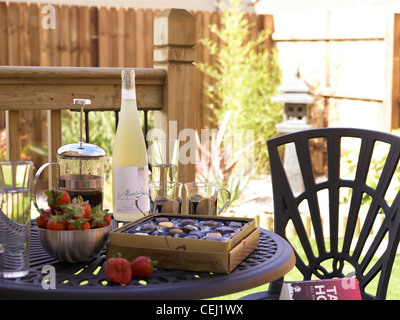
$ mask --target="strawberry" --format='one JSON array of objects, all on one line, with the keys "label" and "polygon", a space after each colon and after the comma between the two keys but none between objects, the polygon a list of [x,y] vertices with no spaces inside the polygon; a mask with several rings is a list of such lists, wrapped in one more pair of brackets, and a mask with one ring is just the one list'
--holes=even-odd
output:
[{"label": "strawberry", "polygon": [[87,221],[82,224],[81,225],[81,229],[83,230],[87,230],[91,229],[90,223],[91,222]]},{"label": "strawberry", "polygon": [[128,260],[122,258],[121,254],[116,254],[114,257],[107,260],[104,267],[104,271],[109,281],[113,283],[126,284],[130,283],[132,278],[132,274],[130,264]]},{"label": "strawberry", "polygon": [[46,225],[46,229],[53,230],[66,230],[67,228],[67,223],[66,219],[64,215],[56,214],[52,216],[51,215]]},{"label": "strawberry", "polygon": [[[111,215],[107,213],[106,213],[104,217],[104,219],[106,226],[110,225],[111,223]],[[108,209],[105,211],[108,212]]]},{"label": "strawberry", "polygon": [[54,211],[51,209],[46,209],[44,210],[40,210],[40,214],[37,218],[37,224],[39,228],[47,229],[46,228],[46,226],[48,221],[50,217],[50,215],[54,215]]},{"label": "strawberry", "polygon": [[90,225],[89,221],[86,219],[68,219],[67,230],[87,230],[91,228]]},{"label": "strawberry", "polygon": [[152,273],[153,269],[153,267],[156,263],[155,261],[151,261],[149,257],[143,256],[139,256],[132,261],[130,265],[131,267],[132,276],[135,277],[147,277]]},{"label": "strawberry", "polygon": [[100,209],[100,204],[92,209],[91,214],[90,212],[91,226],[93,228],[99,228],[104,227],[110,225],[111,221],[111,217],[108,213],[109,210],[107,209],[104,210]]},{"label": "strawberry", "polygon": [[49,190],[45,192],[45,193],[47,197],[47,200],[49,207],[55,210],[59,210],[60,209],[60,205],[64,204],[68,204],[71,203],[71,199],[69,195],[66,191],[62,190]]},{"label": "strawberry", "polygon": [[77,204],[81,206],[82,207],[84,211],[84,215],[86,219],[89,219],[90,217],[91,207],[88,201],[84,201],[82,197],[80,195],[78,196],[72,200],[73,205],[74,204]]},{"label": "strawberry", "polygon": [[61,204],[60,207],[61,210],[65,216],[69,219],[85,219],[86,217],[85,210],[84,212],[84,207],[77,203],[72,203],[68,204]]}]

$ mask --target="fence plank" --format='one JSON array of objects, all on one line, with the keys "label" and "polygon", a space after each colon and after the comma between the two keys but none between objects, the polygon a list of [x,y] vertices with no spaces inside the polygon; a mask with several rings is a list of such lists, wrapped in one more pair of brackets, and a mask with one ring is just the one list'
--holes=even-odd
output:
[{"label": "fence plank", "polygon": [[19,65],[29,65],[30,56],[29,43],[29,33],[28,24],[26,23],[28,20],[28,4],[23,3],[19,5],[19,17],[18,21],[19,43],[19,48],[21,48]]},{"label": "fence plank", "polygon": [[99,67],[117,67],[117,55],[118,51],[117,42],[117,13],[116,8],[99,8],[99,19],[98,23],[99,29]]},{"label": "fence plank", "polygon": [[389,123],[385,125],[391,129],[396,129],[400,127],[400,53],[400,14],[392,14],[389,18],[387,24],[387,36],[385,52],[386,56],[385,71],[385,96],[382,113],[385,114],[392,115],[386,118]]},{"label": "fence plank", "polygon": [[264,30],[268,30],[270,33],[270,35],[267,41],[266,48],[270,50],[274,47],[275,47],[275,43],[273,40],[273,35],[275,32],[275,28],[274,19],[272,15],[264,15]]},{"label": "fence plank", "polygon": [[124,21],[124,33],[126,41],[125,44],[125,58],[124,63],[125,61],[125,67],[134,67],[135,65],[135,59],[137,50],[135,38],[135,24],[136,26],[135,18],[135,14],[134,10],[125,10]]},{"label": "fence plank", "polygon": [[103,67],[107,67],[108,65],[108,54],[109,56],[108,47],[108,43],[107,28],[105,28],[105,23],[103,23],[107,20],[108,12],[107,8],[101,6],[98,10],[98,43],[99,49],[98,53],[99,61],[99,66]]},{"label": "fence plank", "polygon": [[144,49],[145,47],[144,36],[145,32],[144,21],[144,12],[145,11],[137,9],[139,10],[135,10],[135,23],[136,21],[135,36],[136,48],[141,48],[141,50],[137,50],[136,54],[136,58],[135,65],[138,67],[144,67],[145,65],[145,53]]},{"label": "fence plank", "polygon": [[[49,66],[60,66],[61,62],[61,53],[59,45],[60,41],[61,43],[60,39],[62,36],[62,31],[61,27],[57,28],[57,24],[55,29],[50,29],[52,28],[47,29],[47,33],[49,34],[49,59],[50,61]],[[60,15],[60,6],[54,6],[56,20]]]},{"label": "fence plank", "polygon": [[40,21],[39,8],[37,5],[30,4],[28,10],[28,23],[29,41],[28,45],[30,54],[29,61],[29,66],[36,66],[40,65],[40,49],[39,42],[41,25]]},{"label": "fence plank", "polygon": [[89,35],[90,33],[90,53],[91,57],[90,59],[91,63],[90,67],[98,67],[99,65],[99,61],[98,54],[99,50],[98,37],[98,11],[97,7],[91,7],[90,10],[90,21],[89,26],[90,30]]},{"label": "fence plank", "polygon": [[108,35],[108,43],[110,52],[109,56],[108,67],[117,67],[118,65],[118,46],[117,39],[118,35],[117,34],[118,30],[117,29],[118,23],[117,8],[113,7],[111,7],[109,11],[109,17],[111,24],[106,26],[109,30]]},{"label": "fence plank", "polygon": [[71,41],[70,43],[71,36],[70,13],[70,8],[66,6],[61,6],[58,18],[59,24],[63,25],[60,40],[60,66],[71,66]]},{"label": "fence plank", "polygon": [[3,21],[0,25],[0,65],[7,65],[9,64],[8,57],[8,23],[7,15],[8,7],[6,3],[4,2],[0,2],[0,21]]},{"label": "fence plank", "polygon": [[120,66],[125,66],[125,57],[130,54],[125,51],[125,45],[128,40],[126,39],[125,32],[126,29],[125,18],[126,8],[118,8],[116,13],[117,15],[117,23],[116,30],[117,40],[116,38],[117,46],[117,65]]},{"label": "fence plank", "polygon": [[16,3],[10,3],[8,7],[7,17],[8,29],[8,46],[9,54],[8,52],[9,60],[9,64],[18,66],[20,62],[19,34],[18,32],[19,20],[19,9],[18,11],[19,5]]},{"label": "fence plank", "polygon": [[71,66],[75,67],[79,66],[79,8],[74,6],[70,7],[70,22],[69,26],[70,30],[70,48],[71,62]]},{"label": "fence plank", "polygon": [[90,58],[91,58],[90,51],[90,14],[89,7],[80,7],[79,14],[79,28],[78,33],[79,31],[79,66],[84,67],[90,67],[91,63]]},{"label": "fence plank", "polygon": [[144,11],[144,17],[143,26],[145,29],[145,33],[143,33],[148,35],[144,38],[144,58],[143,66],[138,65],[138,67],[150,68],[153,64],[153,22],[154,20],[153,11],[149,9]]},{"label": "fence plank", "polygon": [[51,56],[50,47],[50,30],[52,29],[45,29],[41,27],[40,30],[39,44],[40,50],[40,66],[50,66],[51,64],[51,59],[50,54]]}]

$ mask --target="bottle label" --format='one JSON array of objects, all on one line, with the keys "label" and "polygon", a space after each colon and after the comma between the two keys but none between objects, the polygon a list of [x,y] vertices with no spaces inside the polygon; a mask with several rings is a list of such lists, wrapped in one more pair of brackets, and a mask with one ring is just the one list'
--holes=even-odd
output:
[{"label": "bottle label", "polygon": [[[138,197],[142,195],[149,193],[148,168],[149,167],[146,166],[142,167],[115,167],[114,177],[115,177],[114,185],[115,191],[115,213],[133,213],[148,212],[150,209],[149,197]],[[138,198],[138,205],[142,211],[136,206],[136,199]]]}]

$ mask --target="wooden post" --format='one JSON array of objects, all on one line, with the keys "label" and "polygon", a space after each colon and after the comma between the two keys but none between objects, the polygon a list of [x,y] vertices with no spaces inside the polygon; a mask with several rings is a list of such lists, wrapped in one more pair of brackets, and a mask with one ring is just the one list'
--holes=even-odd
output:
[{"label": "wooden post", "polygon": [[61,110],[47,110],[48,128],[48,162],[56,162],[57,160],[56,154],[58,149],[62,146],[62,141],[61,114]]},{"label": "wooden post", "polygon": [[6,153],[7,160],[21,160],[21,152],[20,129],[20,110],[6,110],[6,126],[7,148],[7,155]]},{"label": "wooden post", "polygon": [[[48,130],[48,162],[57,162],[57,151],[62,145],[62,129],[61,110],[47,110]],[[51,166],[49,170],[49,176],[48,183],[49,189],[52,189],[56,182],[57,172],[55,166]]]},{"label": "wooden post", "polygon": [[[195,82],[195,67],[193,63],[195,59],[196,27],[195,17],[187,11],[183,9],[168,9],[163,11],[155,17],[154,24],[154,68],[164,68],[167,72],[166,82],[164,86],[163,110],[155,112],[155,128],[162,129],[166,137],[173,138],[181,139],[180,148],[179,181],[184,182],[195,181],[196,141],[195,143],[196,123]],[[189,163],[182,163],[186,160]]]},{"label": "wooden post", "polygon": [[385,39],[386,44],[385,85],[384,103],[382,113],[385,117],[384,127],[389,131],[400,127],[400,49],[400,43],[399,39],[400,35],[400,14],[388,13],[386,38]]}]

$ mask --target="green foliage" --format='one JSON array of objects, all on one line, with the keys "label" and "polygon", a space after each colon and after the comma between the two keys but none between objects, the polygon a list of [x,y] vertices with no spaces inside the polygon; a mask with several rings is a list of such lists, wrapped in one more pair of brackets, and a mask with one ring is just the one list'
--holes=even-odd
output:
[{"label": "green foliage", "polygon": [[208,49],[211,55],[216,56],[216,62],[212,65],[198,63],[197,67],[203,72],[213,78],[213,83],[207,88],[207,93],[211,100],[209,106],[214,112],[217,124],[221,122],[226,112],[231,110],[231,117],[228,127],[228,131],[232,132],[237,129],[253,129],[255,140],[255,162],[256,172],[264,172],[268,166],[268,156],[265,143],[266,140],[276,135],[275,124],[281,120],[283,111],[281,106],[270,102],[270,98],[275,95],[281,80],[281,73],[277,59],[277,55],[275,50],[270,51],[264,46],[269,36],[269,32],[265,30],[261,32],[256,40],[248,40],[251,25],[240,8],[240,0],[231,0],[230,8],[224,10],[220,30],[216,24],[211,26],[211,32],[217,36],[219,40],[202,39],[201,41]]},{"label": "green foliage", "polygon": [[[376,189],[388,155],[389,150],[389,146],[388,144],[377,141],[374,148],[366,181],[367,185],[374,189]],[[357,169],[359,152],[359,148],[355,148],[345,152],[342,156],[340,168],[342,176],[354,176]],[[385,194],[385,198],[388,203],[392,203],[394,201],[395,197],[399,190],[400,186],[400,166],[394,173],[390,184]],[[363,196],[362,203],[362,208],[368,208],[370,205],[372,200],[371,196],[367,194]],[[347,193],[343,193],[341,201],[344,202],[350,201],[351,194]],[[400,136],[400,129],[392,130],[392,134]]]},{"label": "green foliage", "polygon": [[[97,145],[104,149],[108,155],[111,155],[115,132],[115,119],[114,112],[90,112],[89,117],[89,123],[90,143]],[[62,144],[75,143],[80,141],[80,112],[76,112],[64,111],[62,117],[62,123],[63,131]],[[83,139],[85,142],[85,127],[83,127]],[[82,126],[86,126],[84,122]]]}]

